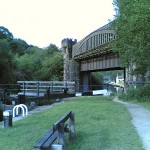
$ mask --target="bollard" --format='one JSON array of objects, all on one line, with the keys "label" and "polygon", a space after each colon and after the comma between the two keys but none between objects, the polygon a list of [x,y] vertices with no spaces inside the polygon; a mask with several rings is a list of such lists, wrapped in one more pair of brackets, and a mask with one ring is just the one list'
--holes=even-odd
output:
[{"label": "bollard", "polygon": [[4,127],[7,128],[12,127],[12,111],[11,110],[7,110],[3,112],[3,113]]}]

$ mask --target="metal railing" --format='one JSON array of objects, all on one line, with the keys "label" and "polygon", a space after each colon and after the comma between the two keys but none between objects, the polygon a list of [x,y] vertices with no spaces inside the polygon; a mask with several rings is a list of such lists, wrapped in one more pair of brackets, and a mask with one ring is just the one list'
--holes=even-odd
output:
[{"label": "metal railing", "polygon": [[0,84],[0,101],[6,102],[4,101],[7,100],[12,93],[15,94],[17,94],[19,92],[20,86],[19,84]]}]

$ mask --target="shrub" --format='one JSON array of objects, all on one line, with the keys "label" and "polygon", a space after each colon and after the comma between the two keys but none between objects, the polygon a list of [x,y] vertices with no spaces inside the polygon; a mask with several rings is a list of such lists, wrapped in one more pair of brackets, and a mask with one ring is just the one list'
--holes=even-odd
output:
[{"label": "shrub", "polygon": [[123,93],[118,96],[122,97],[120,98],[126,101],[132,100],[143,101],[150,101],[150,85],[144,85],[146,86],[141,86],[136,88],[132,88],[134,87],[128,89],[126,94],[124,93]]},{"label": "shrub", "polygon": [[38,106],[49,105],[50,105],[54,102],[53,101],[52,99],[47,99],[45,100],[39,100],[37,103]]}]

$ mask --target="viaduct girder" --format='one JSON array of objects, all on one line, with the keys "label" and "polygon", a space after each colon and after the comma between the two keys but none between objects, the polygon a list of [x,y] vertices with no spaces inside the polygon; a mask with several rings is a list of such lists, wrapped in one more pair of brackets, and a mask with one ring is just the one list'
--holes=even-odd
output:
[{"label": "viaduct girder", "polygon": [[83,39],[74,45],[73,44],[72,54],[72,58],[75,60],[79,60],[88,59],[92,57],[96,57],[102,55],[106,55],[108,53],[112,53],[112,51],[109,46],[109,43],[115,39],[116,38],[115,31],[111,29],[110,28],[110,24],[108,24],[98,29],[91,33]]},{"label": "viaduct girder", "polygon": [[96,58],[92,58],[85,60],[87,59],[83,60],[80,60],[80,71],[93,71],[104,70],[123,69],[121,66],[121,64],[120,59],[118,55],[114,53],[108,53],[107,55],[103,55],[95,57]]},{"label": "viaduct girder", "polygon": [[91,33],[83,39],[77,43],[73,45],[72,54],[72,58],[75,60],[80,62],[80,71],[89,71],[104,70],[108,70],[112,69],[121,68],[121,63],[118,54],[113,52],[109,45],[112,41],[116,39],[116,35],[114,30],[111,29],[110,24],[108,24],[98,29]]}]

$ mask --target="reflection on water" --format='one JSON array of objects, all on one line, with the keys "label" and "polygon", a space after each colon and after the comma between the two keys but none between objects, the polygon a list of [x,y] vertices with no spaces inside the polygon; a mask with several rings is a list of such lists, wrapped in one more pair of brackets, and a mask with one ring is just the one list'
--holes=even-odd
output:
[{"label": "reflection on water", "polygon": [[104,95],[109,95],[113,93],[123,92],[123,88],[115,86],[115,85],[108,84],[105,84],[101,85],[88,85],[87,89],[85,91],[84,86],[80,86],[80,90],[77,92],[82,92],[80,93],[85,92],[93,92],[94,95],[99,95],[97,94]]}]

